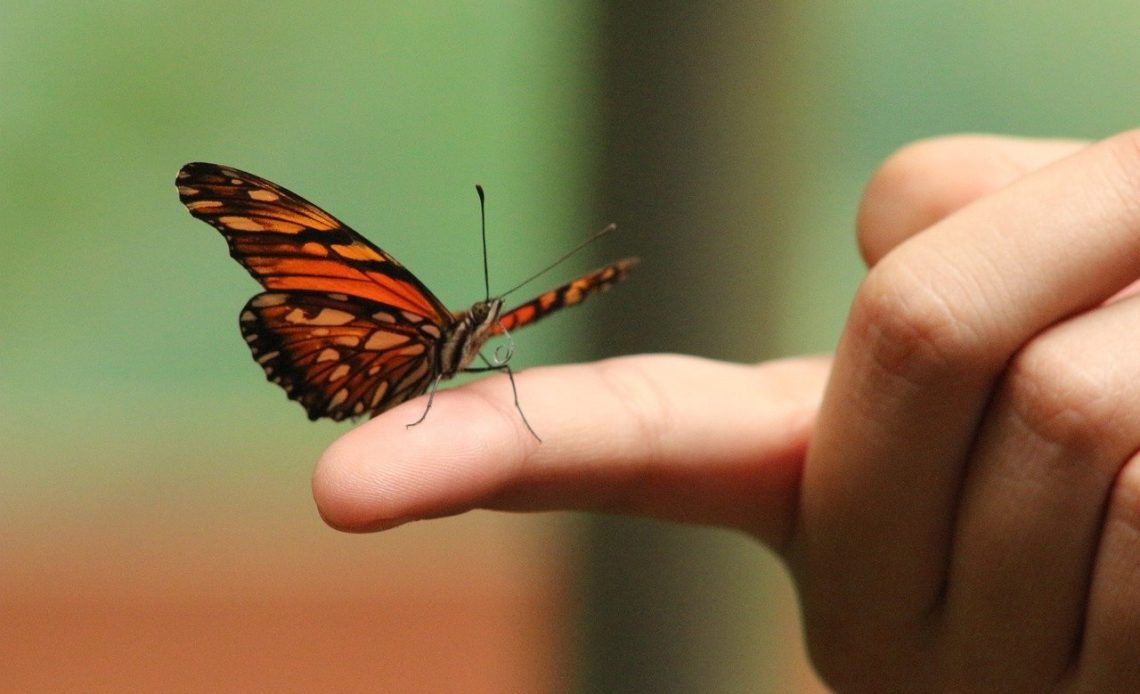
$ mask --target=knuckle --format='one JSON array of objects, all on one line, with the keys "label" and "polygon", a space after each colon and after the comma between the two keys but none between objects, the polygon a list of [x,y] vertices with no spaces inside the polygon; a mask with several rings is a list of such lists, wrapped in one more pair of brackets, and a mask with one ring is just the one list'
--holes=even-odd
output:
[{"label": "knuckle", "polygon": [[855,332],[859,345],[884,373],[918,384],[934,382],[952,372],[985,363],[985,343],[977,333],[969,312],[970,303],[963,300],[958,292],[941,287],[929,277],[919,277],[893,255],[871,271],[858,291],[851,313],[849,328]]},{"label": "knuckle", "polygon": [[1013,357],[1000,386],[998,396],[1037,439],[1066,450],[1086,455],[1115,450],[1121,424],[1121,407],[1116,397],[1115,377],[1112,370],[1100,367],[1100,360],[1080,356],[1088,353],[1087,344],[1084,349],[1045,336],[1032,342]]}]

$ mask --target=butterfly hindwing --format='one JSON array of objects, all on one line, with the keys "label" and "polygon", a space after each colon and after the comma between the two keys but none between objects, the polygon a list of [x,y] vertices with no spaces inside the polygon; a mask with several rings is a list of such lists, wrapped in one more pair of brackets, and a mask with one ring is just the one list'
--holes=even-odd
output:
[{"label": "butterfly hindwing", "polygon": [[241,170],[197,161],[181,168],[176,181],[180,198],[192,215],[216,227],[229,242],[231,254],[268,290],[306,290],[345,294],[413,312],[445,324],[451,321],[451,315],[439,300],[413,275],[388,254],[326,212],[287,189]]},{"label": "butterfly hindwing", "polygon": [[638,263],[638,258],[625,258],[576,279],[562,286],[544,293],[533,299],[503,314],[492,332],[496,334],[520,328],[535,322],[555,311],[565,307],[576,305],[592,294],[604,291],[625,278],[630,269]]},{"label": "butterfly hindwing", "polygon": [[256,295],[247,303],[240,316],[240,329],[256,360],[262,366],[268,380],[276,383],[305,408],[311,420],[326,416],[338,421],[367,414],[375,415],[425,391],[434,377],[433,367],[440,330],[438,325],[409,312],[378,304],[372,304],[344,295],[315,292],[267,292]]}]

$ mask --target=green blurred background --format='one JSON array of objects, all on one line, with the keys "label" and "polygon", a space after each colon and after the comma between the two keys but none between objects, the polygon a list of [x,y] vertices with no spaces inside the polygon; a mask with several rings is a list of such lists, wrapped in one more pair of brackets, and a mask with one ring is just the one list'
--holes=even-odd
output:
[{"label": "green blurred background", "polygon": [[237,333],[237,311],[257,287],[228,256],[221,236],[185,213],[173,188],[174,173],[188,160],[218,161],[249,170],[303,193],[397,256],[453,307],[466,307],[482,293],[475,182],[487,186],[492,289],[508,287],[609,220],[622,231],[560,270],[560,280],[610,257],[636,253],[646,261],[620,290],[516,336],[519,367],[640,351],[676,351],[744,361],[831,348],[860,275],[851,223],[863,181],[886,155],[915,138],[960,131],[1099,137],[1134,126],[1140,109],[1140,5],[1122,0],[1091,3],[1016,2],[560,3],[44,3],[0,2],[0,657],[0,688],[28,691],[323,689],[371,691],[785,691],[812,687],[797,639],[793,596],[776,562],[752,543],[731,533],[612,518],[473,514],[358,538],[326,529],[313,511],[307,483],[314,460],[347,425],[313,424],[262,376]]}]

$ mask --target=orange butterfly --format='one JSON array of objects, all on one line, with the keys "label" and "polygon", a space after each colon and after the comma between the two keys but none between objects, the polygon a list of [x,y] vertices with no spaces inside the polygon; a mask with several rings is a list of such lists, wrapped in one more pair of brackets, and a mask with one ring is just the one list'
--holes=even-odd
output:
[{"label": "orange butterfly", "polygon": [[563,307],[574,305],[624,279],[638,259],[623,259],[592,272],[502,314],[502,297],[481,300],[464,312],[452,313],[398,261],[326,212],[284,188],[238,169],[198,161],[183,166],[175,180],[180,198],[191,214],[217,228],[228,241],[231,254],[267,291],[251,298],[239,315],[241,333],[268,378],[304,407],[311,421],[325,416],[337,421],[366,414],[374,416],[420,394],[462,371],[509,369],[504,360],[481,369],[469,367],[488,338],[528,325]]}]

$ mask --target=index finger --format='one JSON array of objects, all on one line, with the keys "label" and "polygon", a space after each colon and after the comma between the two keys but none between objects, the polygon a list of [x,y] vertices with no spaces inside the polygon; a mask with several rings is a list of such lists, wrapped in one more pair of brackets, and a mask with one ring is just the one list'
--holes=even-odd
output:
[{"label": "index finger", "polygon": [[519,396],[528,418],[545,442],[537,444],[514,409],[506,376],[497,376],[438,393],[424,423],[407,428],[423,411],[423,397],[391,410],[343,436],[322,457],[314,475],[313,490],[322,517],[336,528],[353,531],[381,530],[411,520],[457,514],[473,508],[512,510],[596,510],[742,528],[777,546],[786,536],[796,504],[802,460],[829,364],[824,359],[806,358],[749,366],[676,355],[642,355],[586,364],[532,369],[515,375]]}]

